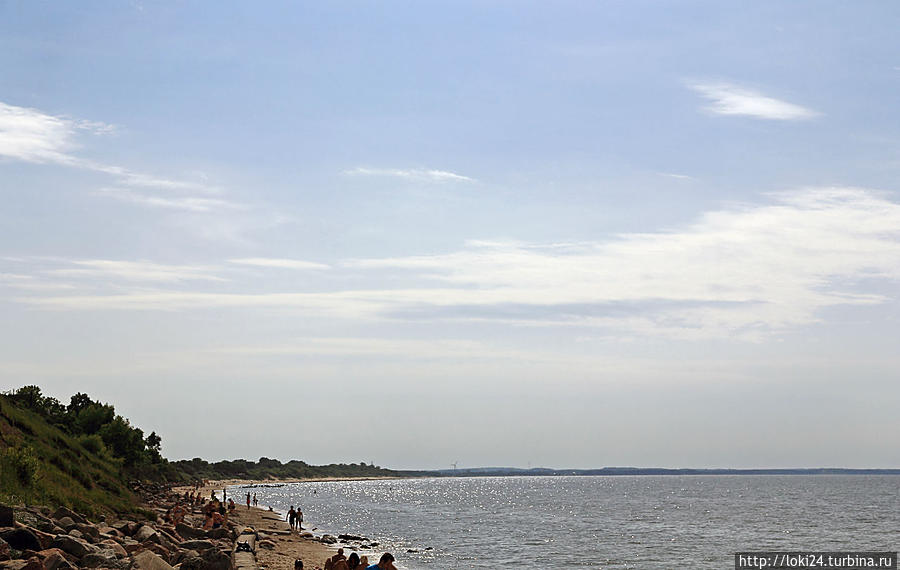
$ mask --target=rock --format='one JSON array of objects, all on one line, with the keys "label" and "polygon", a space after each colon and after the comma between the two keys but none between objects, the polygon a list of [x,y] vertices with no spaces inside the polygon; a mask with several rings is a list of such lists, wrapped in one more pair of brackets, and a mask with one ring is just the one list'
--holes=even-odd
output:
[{"label": "rock", "polygon": [[67,535],[58,535],[51,544],[51,548],[58,548],[80,559],[84,556],[94,551],[94,548],[83,540]]},{"label": "rock", "polygon": [[110,539],[105,539],[100,544],[101,547],[106,548],[113,550],[116,555],[120,558],[124,558],[128,556],[128,554],[122,545],[114,540]]},{"label": "rock", "polygon": [[8,560],[11,558],[10,547],[8,543],[0,537],[0,561]]},{"label": "rock", "polygon": [[70,517],[66,516],[56,520],[56,524],[67,532],[76,527],[76,522]]},{"label": "rock", "polygon": [[301,532],[300,537],[305,538],[311,538],[314,536],[312,532],[306,531],[302,533]]},{"label": "rock", "polygon": [[77,524],[76,529],[90,542],[96,542],[100,540],[100,532],[97,527],[89,524]]},{"label": "rock", "polygon": [[348,534],[340,534],[337,539],[344,541],[365,541],[366,539],[360,536]]},{"label": "rock", "polygon": [[98,534],[101,535],[105,534],[109,536],[117,537],[122,535],[122,533],[116,529],[112,527],[108,526],[104,524],[97,527]]},{"label": "rock", "polygon": [[197,539],[206,538],[207,534],[203,529],[197,528],[192,527],[183,523],[179,523],[176,527],[176,532],[182,537],[186,539]]},{"label": "rock", "polygon": [[72,528],[67,534],[70,536],[80,539],[85,539],[84,535],[78,529]]},{"label": "rock", "polygon": [[231,558],[230,554],[219,549],[209,549],[202,553],[201,557],[204,563],[204,570],[231,570]]},{"label": "rock", "polygon": [[54,519],[59,520],[63,518],[67,517],[73,520],[74,522],[83,524],[88,522],[84,517],[74,512],[67,508],[63,507],[60,507],[50,516]]},{"label": "rock", "polygon": [[204,551],[215,546],[211,541],[207,540],[192,540],[179,543],[178,546],[180,548],[199,551]]},{"label": "rock", "polygon": [[44,550],[39,553],[43,559],[43,564],[46,570],[67,570],[77,568],[77,566],[72,565],[70,561],[66,558],[61,550],[53,548],[55,549]]},{"label": "rock", "polygon": [[0,564],[0,569],[7,570],[45,570],[44,564],[39,557],[33,557],[27,560],[13,560],[1,563]]},{"label": "rock", "polygon": [[271,540],[266,539],[258,542],[257,547],[269,550],[274,550],[276,546],[275,542]]},{"label": "rock", "polygon": [[202,561],[202,558],[200,558],[200,553],[194,550],[179,550],[172,558],[171,562],[175,565],[181,564],[186,561],[193,558],[197,558]]},{"label": "rock", "polygon": [[13,527],[15,523],[14,517],[14,513],[13,508],[5,505],[0,504],[0,527]]},{"label": "rock", "polygon": [[337,539],[333,535],[325,534],[319,539],[321,543],[329,544],[333,544],[337,542]]},{"label": "rock", "polygon": [[204,562],[202,558],[198,554],[194,553],[194,555],[190,556],[185,555],[179,563],[177,567],[181,570],[204,570]]},{"label": "rock", "polygon": [[129,564],[124,561],[120,561],[115,552],[110,549],[103,549],[94,553],[88,554],[80,560],[80,566],[84,568],[100,568],[107,569],[128,568]]},{"label": "rock", "polygon": [[149,542],[143,544],[144,548],[158,555],[162,558],[167,562],[170,562],[172,552],[164,547],[155,543]]},{"label": "rock", "polygon": [[7,542],[12,549],[21,550],[29,550],[38,551],[44,549],[36,535],[30,529],[24,528],[8,529],[0,533],[0,537]]},{"label": "rock", "polygon": [[229,537],[229,531],[221,526],[220,528],[212,529],[206,532],[206,537],[213,539],[221,539]]},{"label": "rock", "polygon": [[134,556],[131,568],[134,570],[174,570],[172,566],[156,554],[148,550],[145,550]]},{"label": "rock", "polygon": [[133,538],[139,542],[144,543],[149,541],[158,544],[162,541],[161,540],[158,532],[152,527],[146,525],[143,526],[135,533]]}]

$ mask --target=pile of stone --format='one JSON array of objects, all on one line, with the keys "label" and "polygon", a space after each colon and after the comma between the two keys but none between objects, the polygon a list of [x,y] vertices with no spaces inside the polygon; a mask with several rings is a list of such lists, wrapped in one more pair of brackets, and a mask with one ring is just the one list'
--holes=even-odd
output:
[{"label": "pile of stone", "polygon": [[[207,531],[199,528],[203,517],[198,513],[190,513],[176,526],[166,522],[161,515],[167,511],[167,500],[163,499],[150,504],[158,515],[156,521],[140,521],[106,516],[99,522],[92,522],[82,515],[65,508],[53,510],[43,507],[12,508],[0,505],[0,570],[51,570],[81,568],[160,570],[179,568],[183,570],[227,570],[231,568],[238,530],[230,526]],[[242,556],[242,568],[251,567],[246,556]]]}]

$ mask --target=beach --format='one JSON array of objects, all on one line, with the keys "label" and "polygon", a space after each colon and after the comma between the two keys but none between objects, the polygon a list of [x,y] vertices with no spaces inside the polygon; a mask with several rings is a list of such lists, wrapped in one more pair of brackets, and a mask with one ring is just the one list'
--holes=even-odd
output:
[{"label": "beach", "polygon": [[[258,531],[259,537],[257,552],[257,561],[260,568],[293,570],[295,560],[301,559],[306,569],[322,568],[326,560],[336,553],[337,547],[332,547],[309,536],[303,536],[297,531],[291,532],[289,524],[281,513],[269,510],[265,505],[246,507],[246,493],[248,489],[253,495],[253,488],[245,489],[238,488],[245,486],[280,484],[288,482],[300,482],[300,480],[270,481],[251,481],[234,479],[231,480],[210,481],[200,489],[200,494],[205,497],[210,497],[212,492],[222,499],[223,491],[238,504],[235,511],[229,515],[229,520],[239,528],[249,526]],[[174,490],[181,493],[194,491],[192,487],[181,487]]]}]

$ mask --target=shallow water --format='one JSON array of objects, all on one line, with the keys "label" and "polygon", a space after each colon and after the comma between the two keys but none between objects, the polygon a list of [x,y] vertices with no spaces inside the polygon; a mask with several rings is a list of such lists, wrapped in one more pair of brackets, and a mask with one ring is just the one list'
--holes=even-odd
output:
[{"label": "shallow water", "polygon": [[358,534],[379,542],[378,552],[393,551],[400,566],[411,570],[485,568],[514,563],[531,568],[558,568],[569,567],[665,569],[676,567],[707,569],[733,568],[733,552],[752,550],[897,550],[900,533],[900,476],[780,476],[656,476],[453,478],[307,483],[255,488],[261,504],[283,511],[298,503],[304,512],[305,526],[316,526],[320,532]]}]

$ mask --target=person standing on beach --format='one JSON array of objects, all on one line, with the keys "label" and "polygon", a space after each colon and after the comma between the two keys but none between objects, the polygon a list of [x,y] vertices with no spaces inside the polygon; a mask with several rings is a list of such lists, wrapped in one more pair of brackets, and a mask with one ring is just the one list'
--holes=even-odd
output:
[{"label": "person standing on beach", "polygon": [[253,505],[254,507],[258,506],[258,502],[257,495],[256,493],[253,493],[253,500],[252,498]]},{"label": "person standing on beach", "polygon": [[246,501],[247,509],[249,510],[251,506],[251,496],[250,492],[247,492],[246,497]]},{"label": "person standing on beach", "polygon": [[297,527],[298,531],[304,530],[302,528],[303,517],[303,513],[299,505],[296,512],[296,519]]},{"label": "person standing on beach", "polygon": [[296,516],[296,512],[293,505],[291,505],[289,512],[288,510],[287,518],[292,532],[295,527]]},{"label": "person standing on beach", "polygon": [[393,563],[395,560],[391,553],[384,553],[381,557],[378,563],[368,566],[366,570],[397,570]]}]

